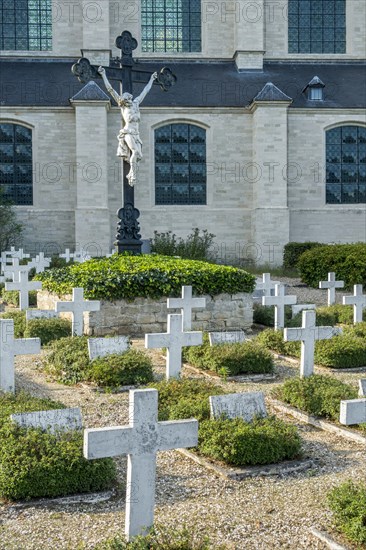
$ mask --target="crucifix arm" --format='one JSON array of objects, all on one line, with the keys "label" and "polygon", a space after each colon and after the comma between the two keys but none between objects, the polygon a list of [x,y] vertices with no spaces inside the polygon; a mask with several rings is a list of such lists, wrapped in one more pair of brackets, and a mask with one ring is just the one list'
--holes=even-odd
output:
[{"label": "crucifix arm", "polygon": [[154,72],[151,76],[149,81],[148,83],[143,90],[140,95],[135,98],[135,102],[136,101],[139,103],[141,103],[144,99],[148,93],[151,89],[154,82],[157,78],[158,77],[157,72]]},{"label": "crucifix arm", "polygon": [[107,90],[113,98],[117,103],[118,105],[121,98],[121,97],[114,89],[111,85],[106,75],[105,69],[101,66],[98,69],[99,74],[101,75],[104,83]]}]

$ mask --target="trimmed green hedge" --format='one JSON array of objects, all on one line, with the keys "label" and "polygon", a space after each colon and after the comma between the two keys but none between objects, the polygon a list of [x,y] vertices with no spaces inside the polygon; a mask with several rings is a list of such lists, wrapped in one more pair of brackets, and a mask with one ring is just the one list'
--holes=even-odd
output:
[{"label": "trimmed green hedge", "polygon": [[[342,324],[353,325],[353,307],[349,305],[335,304],[330,306],[323,306],[316,308],[316,324],[319,326],[333,326],[337,324]],[[302,323],[302,312],[299,312],[298,314],[286,323],[286,326],[291,327],[300,327]],[[363,315],[364,320],[366,321],[366,310],[364,310]]]},{"label": "trimmed green hedge", "polygon": [[301,255],[306,251],[312,249],[316,247],[323,246],[318,242],[312,242],[309,241],[305,242],[290,242],[286,244],[284,248],[283,259],[283,267],[289,269],[297,267],[298,262]]},{"label": "trimmed green hedge", "polygon": [[71,336],[71,323],[69,320],[58,318],[52,318],[48,319],[44,318],[34,318],[36,319],[31,319],[26,322],[26,327],[24,333],[24,337],[27,338],[39,337],[42,345],[46,345],[50,342],[65,337]]},{"label": "trimmed green hedge", "polygon": [[299,260],[298,265],[303,282],[318,289],[319,281],[327,280],[328,272],[335,272],[337,280],[344,280],[346,290],[353,290],[353,284],[361,284],[366,285],[366,244],[361,242],[353,244],[326,245],[304,252]]},{"label": "trimmed green hedge", "polygon": [[115,482],[116,472],[112,459],[105,459],[88,461],[83,456],[83,431],[64,432],[54,435],[44,432],[39,429],[22,428],[10,420],[9,415],[14,413],[64,408],[62,404],[50,400],[34,398],[25,394],[14,395],[10,394],[0,394],[0,494],[2,498],[13,500],[62,496],[71,494],[103,490],[111,488]]},{"label": "trimmed green hedge", "polygon": [[87,298],[113,300],[125,298],[132,299],[139,297],[158,298],[164,296],[180,296],[182,285],[192,285],[194,292],[198,295],[206,294],[215,295],[222,293],[253,292],[255,285],[255,277],[241,269],[198,261],[178,259],[170,257],[154,255],[141,255],[137,256],[123,255],[114,255],[109,258],[92,259],[81,264],[76,264],[65,268],[48,270],[36,276],[36,279],[43,281],[43,289],[60,294],[70,293],[73,287],[83,287]]},{"label": "trimmed green hedge", "polygon": [[26,312],[17,310],[9,310],[0,314],[0,319],[12,319],[14,322],[14,338],[23,338],[26,327]]},{"label": "trimmed green hedge", "polygon": [[[2,291],[2,297],[3,301],[7,304],[10,304],[16,307],[19,307],[19,291],[6,291],[5,288]],[[29,306],[37,306],[37,291],[30,291],[29,294]]]},{"label": "trimmed green hedge", "polygon": [[366,546],[366,484],[362,482],[356,484],[351,481],[348,481],[333,489],[328,495],[328,501],[330,508],[334,515],[335,523],[338,529],[348,537],[352,542],[360,544],[364,547]]},{"label": "trimmed green hedge", "polygon": [[[263,306],[257,303],[253,304],[253,323],[271,327],[274,327],[275,310],[274,306]],[[286,326],[291,322],[292,316],[292,311],[291,306],[285,306],[285,322]]]}]

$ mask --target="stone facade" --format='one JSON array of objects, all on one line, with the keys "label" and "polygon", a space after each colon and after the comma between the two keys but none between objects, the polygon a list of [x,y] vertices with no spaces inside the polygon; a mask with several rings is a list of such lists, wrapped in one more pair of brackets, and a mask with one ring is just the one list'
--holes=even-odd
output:
[{"label": "stone facade", "polygon": [[[84,330],[86,334],[100,336],[108,334],[116,334],[140,337],[146,334],[157,332],[166,332],[167,326],[167,313],[179,313],[179,310],[167,310],[166,297],[156,300],[144,298],[137,298],[133,301],[121,300],[110,302],[101,300],[101,308],[99,312],[92,312],[84,313]],[[250,329],[253,321],[253,300],[251,294],[239,293],[234,295],[222,294],[215,296],[203,296],[206,300],[206,309],[192,311],[192,330],[229,330]],[[67,301],[71,300],[71,295],[59,296],[46,291],[42,291],[37,294],[38,309],[53,309],[57,301]],[[63,312],[62,316],[69,318],[69,314]]]}]

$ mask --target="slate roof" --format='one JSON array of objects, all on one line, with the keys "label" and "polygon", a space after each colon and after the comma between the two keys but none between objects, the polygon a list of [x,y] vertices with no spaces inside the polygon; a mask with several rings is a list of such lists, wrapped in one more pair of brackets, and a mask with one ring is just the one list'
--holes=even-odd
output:
[{"label": "slate roof", "polygon": [[90,81],[73,97],[70,99],[77,101],[83,101],[81,100],[87,101],[110,100],[109,96],[93,81]]},{"label": "slate roof", "polygon": [[[137,67],[152,72],[166,65],[170,67],[178,78],[176,85],[166,93],[155,85],[143,103],[147,106],[180,107],[242,107],[248,105],[259,93],[269,81],[294,100],[290,108],[366,108],[366,62],[279,62],[266,62],[263,70],[250,70],[238,71],[233,61],[220,61],[216,62],[187,60],[183,61],[163,60],[151,62],[139,61]],[[13,106],[70,106],[69,99],[74,96],[84,87],[71,72],[71,66],[77,59],[15,59],[3,58],[0,62],[0,105]],[[309,102],[303,90],[316,74],[325,84],[324,101]],[[143,84],[135,84],[135,95],[141,91]],[[99,85],[104,89],[102,80]]]}]

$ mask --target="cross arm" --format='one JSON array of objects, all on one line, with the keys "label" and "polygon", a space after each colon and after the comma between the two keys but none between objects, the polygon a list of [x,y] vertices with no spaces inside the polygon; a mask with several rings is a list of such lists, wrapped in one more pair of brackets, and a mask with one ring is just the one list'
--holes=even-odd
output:
[{"label": "cross arm", "polygon": [[118,426],[114,427],[106,428],[86,429],[84,432],[84,457],[88,459],[93,459],[120,456],[121,455],[131,454],[134,451],[133,432],[132,428],[125,426]]},{"label": "cross arm", "polygon": [[158,348],[167,347],[170,345],[171,341],[170,335],[167,332],[166,334],[162,333],[163,334],[157,333],[154,333],[150,334],[146,334],[145,337],[145,346],[147,349],[152,348]]},{"label": "cross arm", "polygon": [[184,448],[197,446],[198,442],[198,422],[195,418],[191,420],[169,421],[159,423],[159,450],[161,451],[179,448]]}]

